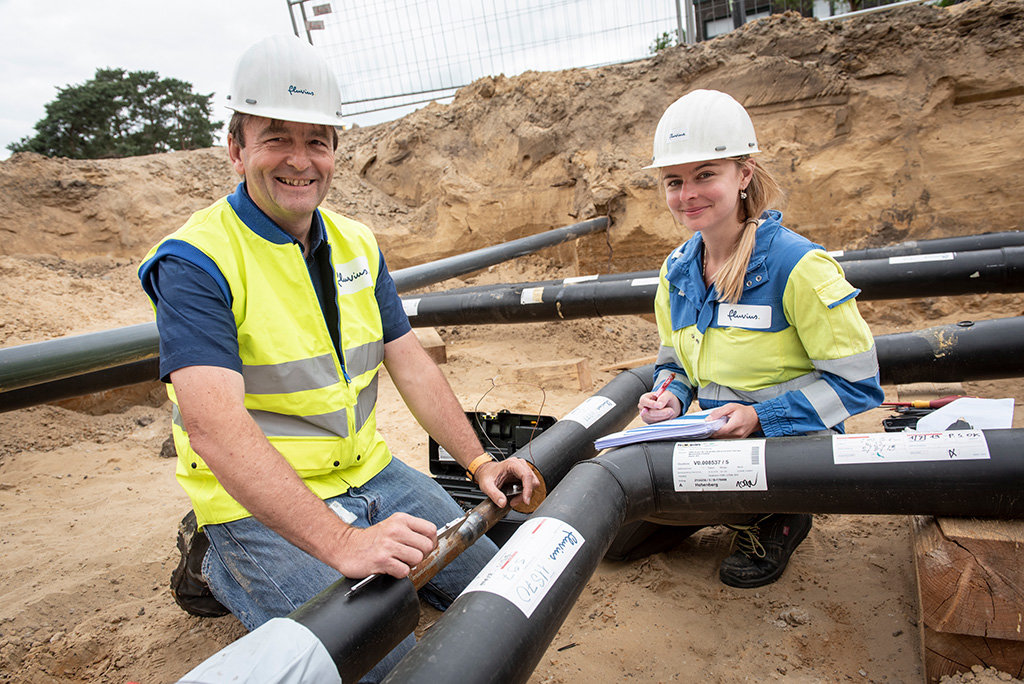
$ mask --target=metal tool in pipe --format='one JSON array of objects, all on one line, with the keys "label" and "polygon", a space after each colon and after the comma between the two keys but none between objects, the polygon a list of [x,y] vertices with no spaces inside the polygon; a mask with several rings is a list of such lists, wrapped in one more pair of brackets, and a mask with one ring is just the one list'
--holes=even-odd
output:
[{"label": "metal tool in pipe", "polygon": [[[653,442],[619,448],[576,465],[533,515],[530,526],[522,526],[432,628],[385,680],[389,684],[447,681],[468,683],[527,681],[623,523],[655,516],[662,518],[712,511],[719,514],[806,513],[929,515],[1009,518],[1024,518],[1024,460],[1019,456],[1024,430],[954,431],[915,436],[909,433],[793,437],[762,440],[711,440],[695,443]],[[758,476],[751,478],[738,464],[748,466],[754,449],[760,449]],[[698,463],[709,460],[733,463],[718,470]],[[513,556],[516,570],[498,571]]]},{"label": "metal tool in pipe", "polygon": [[[460,553],[481,537],[507,512],[486,499],[439,537],[437,547],[402,580],[381,574],[369,582],[342,579],[325,589],[286,618],[273,620],[218,652],[187,675],[190,681],[217,681],[216,676],[258,671],[263,682],[319,681],[315,679],[286,680],[289,671],[278,663],[293,655],[292,665],[300,661],[294,652],[301,644],[305,669],[328,682],[323,660],[329,660],[343,681],[357,681],[411,632],[420,617],[416,592]],[[638,398],[652,388],[653,364],[623,372],[513,455],[532,462],[542,481],[541,493],[555,486],[575,464],[597,454],[593,443],[598,437],[624,427],[635,417]],[[259,670],[251,670],[253,660],[266,659]]]}]

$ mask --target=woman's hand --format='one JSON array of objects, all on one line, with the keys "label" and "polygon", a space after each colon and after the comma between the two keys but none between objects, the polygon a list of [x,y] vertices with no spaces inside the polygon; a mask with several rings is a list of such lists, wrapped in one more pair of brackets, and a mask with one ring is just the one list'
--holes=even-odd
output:
[{"label": "woman's hand", "polygon": [[660,396],[655,392],[650,392],[641,396],[638,403],[641,419],[647,424],[659,422],[677,417],[682,413],[681,401],[671,391],[664,391]]},{"label": "woman's hand", "polygon": [[745,438],[760,428],[759,418],[754,408],[749,405],[730,403],[713,410],[706,420],[712,420],[724,416],[728,418],[727,423],[710,436],[713,438]]}]

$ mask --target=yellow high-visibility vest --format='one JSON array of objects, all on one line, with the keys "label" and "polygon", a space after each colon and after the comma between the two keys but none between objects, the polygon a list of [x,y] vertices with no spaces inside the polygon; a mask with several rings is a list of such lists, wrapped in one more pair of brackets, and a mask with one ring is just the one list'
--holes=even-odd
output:
[{"label": "yellow high-visibility vest", "polygon": [[[389,464],[391,453],[376,428],[375,410],[379,370],[384,354],[382,323],[374,292],[380,266],[377,242],[368,227],[321,208],[336,284],[342,358],[337,355],[298,243],[275,244],[248,228],[225,198],[202,211],[152,249],[139,269],[142,274],[165,254],[181,255],[207,271],[219,270],[221,287],[226,287],[237,329],[245,388],[244,405],[268,439],[315,494],[324,500],[367,482]],[[226,492],[200,456],[192,449],[170,383],[167,391],[174,405],[172,427],[178,458],[176,477],[192,501],[199,525],[229,522],[251,514]]]}]

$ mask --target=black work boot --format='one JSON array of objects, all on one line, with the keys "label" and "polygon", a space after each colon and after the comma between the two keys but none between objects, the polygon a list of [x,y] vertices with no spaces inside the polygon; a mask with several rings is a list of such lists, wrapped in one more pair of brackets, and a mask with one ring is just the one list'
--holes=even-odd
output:
[{"label": "black work boot", "polygon": [[720,567],[720,580],[727,585],[740,588],[755,588],[774,582],[781,576],[793,551],[807,535],[812,525],[812,517],[808,514],[774,514],[755,517],[747,525],[726,525],[734,531],[733,543],[737,550],[724,559]]}]

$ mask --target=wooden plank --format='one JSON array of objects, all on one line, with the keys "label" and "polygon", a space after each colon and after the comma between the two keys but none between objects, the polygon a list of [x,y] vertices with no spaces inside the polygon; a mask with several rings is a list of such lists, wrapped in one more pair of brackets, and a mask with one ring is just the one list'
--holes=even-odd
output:
[{"label": "wooden plank", "polygon": [[914,544],[920,611],[920,626],[927,681],[936,681],[941,675],[969,670],[975,664],[1018,674],[1024,670],[1024,521],[1002,521],[943,518],[914,517]]},{"label": "wooden plank", "polygon": [[622,361],[601,367],[599,371],[606,371],[625,370],[653,363],[656,361],[656,355],[651,355]]},{"label": "wooden plank", "polygon": [[423,328],[412,328],[423,347],[432,360],[439,365],[446,363],[446,345],[434,327],[425,327]]},{"label": "wooden plank", "polygon": [[591,390],[593,386],[588,360],[584,357],[526,364],[503,370],[502,375],[509,377],[518,382],[525,382],[537,385],[543,388],[556,388],[585,391]]}]

